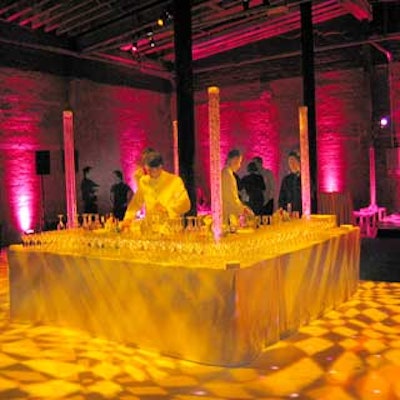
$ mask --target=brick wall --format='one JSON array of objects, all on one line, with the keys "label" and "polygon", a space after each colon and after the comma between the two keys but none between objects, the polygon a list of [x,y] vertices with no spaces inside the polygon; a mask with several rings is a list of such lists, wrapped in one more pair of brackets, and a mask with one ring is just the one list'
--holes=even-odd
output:
[{"label": "brick wall", "polygon": [[[370,130],[371,111],[369,83],[362,69],[336,72],[325,72],[317,75],[316,103],[318,140],[318,187],[320,191],[351,191],[356,207],[369,204],[369,178],[368,149],[368,137]],[[244,168],[249,159],[256,155],[262,156],[267,167],[273,170],[277,181],[277,195],[282,178],[288,171],[286,156],[289,151],[299,148],[298,108],[302,105],[302,81],[299,77],[270,82],[266,84],[256,83],[251,85],[235,86],[220,89],[221,99],[221,148],[223,159],[231,147],[240,147],[245,152]],[[197,102],[196,116],[197,115],[198,155],[204,174],[208,173],[208,110],[204,94],[199,94]],[[199,181],[207,181],[207,175]],[[246,172],[242,167],[241,174]]]},{"label": "brick wall", "polygon": [[[59,170],[55,161],[56,152],[61,148],[62,134],[62,125],[61,114],[65,96],[65,86],[63,80],[54,76],[46,75],[36,72],[18,71],[13,69],[1,68],[0,73],[0,144],[1,151],[0,162],[2,189],[0,211],[0,218],[3,223],[3,234],[14,241],[18,236],[17,232],[29,228],[39,228],[43,206],[49,213],[54,213],[56,204],[63,206],[64,197],[59,197],[58,193],[63,191],[63,182],[56,172]],[[51,162],[51,175],[40,176],[36,174],[35,154],[36,150],[50,150],[52,155]]]},{"label": "brick wall", "polygon": [[[234,148],[239,148],[244,155],[240,176],[246,174],[246,166],[252,157],[259,156],[263,157],[265,167],[271,169],[277,177],[279,166],[279,156],[277,150],[279,146],[279,133],[278,108],[271,88],[267,85],[262,85],[258,82],[253,85],[235,86],[220,89],[220,112],[221,162],[223,167],[228,151]],[[198,185],[202,187],[209,198],[209,148],[208,125],[208,107],[206,93],[197,93],[196,102],[196,138],[197,142],[196,153],[197,163],[196,176]]]},{"label": "brick wall", "polygon": [[[29,227],[38,228],[41,222],[42,203],[45,207],[46,219],[55,221],[57,213],[65,213],[64,178],[61,153],[63,144],[62,113],[68,98],[74,111],[76,149],[79,153],[80,170],[77,175],[77,184],[82,178],[81,170],[86,164],[93,167],[92,178],[100,184],[99,203],[101,213],[109,211],[109,189],[112,183],[112,169],[122,169],[128,182],[132,183],[131,175],[137,163],[142,149],[148,145],[160,149],[165,157],[167,169],[172,170],[173,165],[171,119],[171,96],[145,90],[107,85],[81,79],[69,80],[54,75],[4,68],[0,68],[0,176],[3,188],[0,194],[0,218],[5,224],[6,235],[10,241],[18,240],[18,232]],[[369,204],[369,173],[368,150],[371,132],[372,107],[385,102],[386,91],[378,89],[385,84],[385,71],[378,68],[373,80],[377,89],[371,88],[375,97],[371,104],[371,89],[364,71],[360,69],[318,73],[316,94],[318,137],[318,177],[320,190],[351,191],[356,208]],[[278,186],[287,169],[285,156],[289,150],[298,147],[298,109],[302,101],[302,82],[299,77],[266,83],[259,81],[249,84],[221,88],[221,149],[223,161],[231,147],[239,147],[245,153],[244,168],[250,158],[256,155],[262,156],[267,167],[273,170]],[[196,181],[208,195],[209,179],[208,106],[206,92],[196,92]],[[397,208],[400,198],[398,177],[388,176],[386,169],[386,141],[377,145],[377,203],[387,206],[390,211]],[[393,100],[396,129],[400,126],[400,64],[393,64]],[[51,175],[37,176],[35,170],[35,154],[36,150],[49,150],[51,157]],[[78,209],[81,210],[80,194],[78,189]]]},{"label": "brick wall", "polygon": [[[99,202],[99,211],[103,213],[110,211],[109,190],[113,182],[112,171],[116,169],[122,169],[127,182],[134,188],[132,176],[134,170],[140,159],[141,151],[146,147],[150,146],[160,150],[165,159],[165,168],[173,171],[172,136],[172,125],[170,113],[170,96],[151,91],[98,84],[87,80],[76,80],[71,83],[72,90],[71,101],[75,110],[75,134],[76,146],[79,150],[80,169],[87,165],[92,166],[91,178],[100,185],[98,194]],[[80,194],[78,189],[78,210],[82,210]],[[78,184],[83,177],[80,170],[77,180]]]},{"label": "brick wall", "polygon": [[[386,207],[392,211],[399,211],[400,207],[400,153],[398,150],[400,130],[400,63],[393,63],[391,73],[393,78],[389,79],[389,70],[388,65],[384,65],[376,67],[372,76],[372,80],[371,84],[373,105],[373,126],[374,140],[376,156],[376,166],[377,186],[376,195],[378,204]],[[389,117],[389,124],[385,127],[381,127],[379,122],[382,117]],[[391,115],[391,106],[393,107],[392,120],[390,119]]]},{"label": "brick wall", "polygon": [[369,205],[369,166],[368,153],[371,131],[371,115],[370,84],[369,78],[362,69],[353,70],[326,72],[318,75],[316,95],[317,113],[318,183],[321,192],[332,191],[342,192],[351,191],[355,208]]},{"label": "brick wall", "polygon": [[[44,224],[41,220],[43,204],[46,221],[55,221],[59,213],[65,214],[65,187],[62,160],[63,135],[62,112],[69,96],[74,115],[75,133],[75,146],[78,151],[80,169],[87,164],[93,167],[92,178],[100,184],[99,197],[99,208],[102,213],[110,211],[109,190],[113,181],[111,172],[115,169],[122,169],[128,182],[132,183],[131,175],[138,161],[141,150],[146,146],[153,146],[161,149],[165,157],[167,168],[172,169],[172,140],[169,96],[145,90],[98,84],[87,80],[76,80],[71,82],[55,75],[0,68],[0,176],[3,187],[0,197],[0,219],[3,224],[3,234],[8,242],[16,242],[19,238],[19,232],[29,228],[38,229]],[[36,176],[35,152],[38,150],[50,150],[51,167],[50,175]],[[77,174],[78,211],[82,210],[80,198],[79,185],[82,175],[80,170]]]}]

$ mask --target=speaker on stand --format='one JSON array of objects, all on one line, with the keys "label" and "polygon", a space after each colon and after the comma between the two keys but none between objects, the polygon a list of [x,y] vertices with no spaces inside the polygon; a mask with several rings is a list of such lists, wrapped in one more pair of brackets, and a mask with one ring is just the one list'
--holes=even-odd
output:
[{"label": "speaker on stand", "polygon": [[45,196],[43,176],[46,175],[50,175],[50,150],[41,150],[36,152],[35,156],[36,168],[36,174],[40,176],[41,198],[41,216],[40,227],[41,231],[45,228]]}]

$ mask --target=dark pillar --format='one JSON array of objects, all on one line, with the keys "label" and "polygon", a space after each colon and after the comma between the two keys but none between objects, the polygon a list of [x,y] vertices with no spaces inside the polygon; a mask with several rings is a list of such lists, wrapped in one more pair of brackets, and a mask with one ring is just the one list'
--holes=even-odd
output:
[{"label": "dark pillar", "polygon": [[192,0],[174,0],[174,29],[175,55],[177,102],[178,138],[179,167],[181,176],[188,191],[192,206],[190,215],[196,215],[196,202],[194,172],[195,140],[194,115],[193,81],[192,58],[191,5]]},{"label": "dark pillar", "polygon": [[309,152],[311,191],[311,213],[317,213],[317,153],[316,130],[315,92],[314,59],[314,41],[313,34],[312,11],[312,1],[306,3],[302,3],[300,7],[301,11],[301,34],[302,56],[303,91],[303,99],[304,105],[308,107],[308,130]]}]

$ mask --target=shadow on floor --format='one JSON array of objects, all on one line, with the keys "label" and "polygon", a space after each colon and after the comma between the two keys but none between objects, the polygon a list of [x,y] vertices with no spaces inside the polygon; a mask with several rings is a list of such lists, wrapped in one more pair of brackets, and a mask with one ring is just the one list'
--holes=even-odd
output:
[{"label": "shadow on floor", "polygon": [[379,231],[377,238],[363,238],[361,242],[360,276],[361,280],[383,281],[390,282],[400,282],[400,231]]}]

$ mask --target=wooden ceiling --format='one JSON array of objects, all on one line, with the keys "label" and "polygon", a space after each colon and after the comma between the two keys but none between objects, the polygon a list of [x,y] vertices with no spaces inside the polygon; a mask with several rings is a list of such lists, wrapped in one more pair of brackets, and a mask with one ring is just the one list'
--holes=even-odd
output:
[{"label": "wooden ceiling", "polygon": [[[174,70],[173,0],[37,0],[2,0],[0,4],[0,43],[9,46],[116,65],[138,70],[143,74],[172,79]],[[299,71],[290,67],[290,60],[300,56],[300,6],[305,0],[192,0],[192,28],[194,71],[198,78],[220,70],[222,75],[239,68],[262,68],[266,78],[286,73],[293,74]],[[400,59],[400,12],[397,1],[340,0],[314,0],[312,4],[316,54],[321,65],[335,65],[340,58],[356,62],[365,44],[372,47],[378,60],[384,61],[387,54]],[[157,25],[157,19],[163,16],[164,26]]]}]

